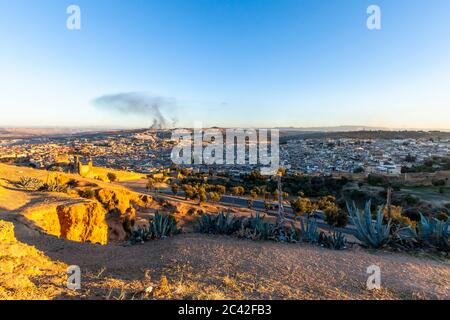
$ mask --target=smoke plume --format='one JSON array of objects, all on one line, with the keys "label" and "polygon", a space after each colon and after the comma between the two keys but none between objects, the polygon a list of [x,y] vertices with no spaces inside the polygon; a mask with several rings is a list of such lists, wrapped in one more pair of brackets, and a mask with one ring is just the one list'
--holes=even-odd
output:
[{"label": "smoke plume", "polygon": [[151,96],[144,93],[132,92],[127,93],[123,93],[101,96],[93,100],[93,105],[98,108],[103,110],[117,112],[123,114],[129,114],[147,116],[151,117],[153,120],[151,127],[153,129],[163,129],[168,128],[174,124],[175,120],[170,120],[163,114],[163,110],[171,109],[175,106],[175,102],[173,99],[157,96]]}]

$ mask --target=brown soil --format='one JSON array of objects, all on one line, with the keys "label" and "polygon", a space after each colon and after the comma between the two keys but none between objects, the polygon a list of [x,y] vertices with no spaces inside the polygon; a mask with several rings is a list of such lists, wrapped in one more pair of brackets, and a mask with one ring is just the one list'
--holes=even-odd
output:
[{"label": "brown soil", "polygon": [[[414,299],[450,299],[450,265],[448,260],[381,251],[369,251],[356,247],[343,251],[335,251],[305,244],[283,244],[271,242],[241,240],[237,238],[186,233],[167,239],[151,241],[141,245],[127,246],[123,243],[111,243],[104,245],[71,241],[51,235],[47,230],[58,231],[50,215],[59,205],[72,206],[81,200],[63,194],[31,193],[13,189],[12,182],[19,174],[29,176],[46,174],[36,170],[0,165],[0,281],[0,299],[142,299],[180,298],[197,299]],[[73,292],[65,287],[67,265],[79,265],[82,271],[82,290]],[[382,289],[374,291],[366,290],[367,268],[373,264],[380,266]],[[210,211],[208,207],[195,207],[194,203],[180,201],[172,204],[180,219],[190,217],[188,211],[193,207]],[[95,180],[98,188],[124,188]],[[12,237],[11,222],[14,226],[15,238]],[[155,204],[148,213],[160,208]]]}]

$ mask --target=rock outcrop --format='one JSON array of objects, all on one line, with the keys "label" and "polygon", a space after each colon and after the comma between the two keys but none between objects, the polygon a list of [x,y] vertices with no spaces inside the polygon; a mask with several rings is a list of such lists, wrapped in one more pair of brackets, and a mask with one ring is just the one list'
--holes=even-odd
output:
[{"label": "rock outcrop", "polygon": [[0,300],[17,299],[51,299],[61,295],[64,287],[66,276],[66,265],[61,263],[52,261],[40,251],[33,247],[17,241],[14,235],[14,226],[12,223],[0,220]]},{"label": "rock outcrop", "polygon": [[102,206],[96,201],[88,201],[70,205],[69,206],[61,205],[57,207],[57,213],[60,225],[60,236],[69,240],[81,242],[89,242],[102,244],[106,244],[108,241],[108,226],[105,219],[106,212]]}]

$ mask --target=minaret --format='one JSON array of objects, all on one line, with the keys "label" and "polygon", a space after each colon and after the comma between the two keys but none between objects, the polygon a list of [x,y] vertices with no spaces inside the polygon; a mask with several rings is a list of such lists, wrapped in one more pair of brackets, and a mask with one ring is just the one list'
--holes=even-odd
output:
[{"label": "minaret", "polygon": [[73,169],[75,173],[80,174],[80,162],[79,157],[80,156],[76,155],[74,157],[74,167]]},{"label": "minaret", "polygon": [[93,173],[93,161],[91,156],[90,155],[88,165],[88,169],[86,175],[89,176]]}]

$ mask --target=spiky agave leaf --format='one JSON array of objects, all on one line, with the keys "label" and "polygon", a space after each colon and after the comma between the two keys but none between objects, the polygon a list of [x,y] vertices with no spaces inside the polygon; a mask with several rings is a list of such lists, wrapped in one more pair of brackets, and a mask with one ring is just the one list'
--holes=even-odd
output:
[{"label": "spiky agave leaf", "polygon": [[363,211],[359,210],[353,202],[351,207],[347,202],[347,209],[351,218],[351,219],[357,230],[357,237],[362,243],[368,247],[379,248],[385,245],[390,241],[391,220],[390,218],[387,224],[382,223],[384,217],[383,212],[380,207],[377,211],[376,220],[373,222],[371,208],[371,202],[369,199],[366,203]]},{"label": "spiky agave leaf", "polygon": [[316,221],[309,218],[309,217],[305,220],[300,220],[300,224],[301,238],[303,241],[311,243],[317,243],[319,238],[318,227]]},{"label": "spiky agave leaf", "polygon": [[449,234],[450,222],[450,218],[445,221],[441,221],[435,218],[429,218],[425,217],[422,213],[420,213],[421,219],[418,225],[417,230],[417,237],[419,241],[430,244],[436,247],[441,250],[448,252],[450,251]]}]

